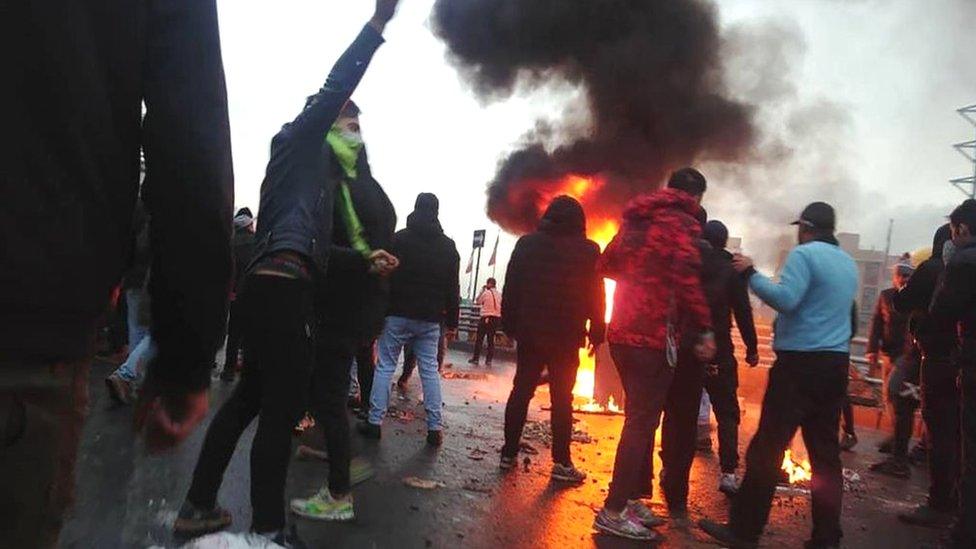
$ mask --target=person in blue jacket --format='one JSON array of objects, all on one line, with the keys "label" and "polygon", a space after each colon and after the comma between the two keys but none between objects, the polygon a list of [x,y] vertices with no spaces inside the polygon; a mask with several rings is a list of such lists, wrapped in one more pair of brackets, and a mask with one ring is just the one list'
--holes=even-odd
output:
[{"label": "person in blue jacket", "polygon": [[750,258],[739,255],[733,265],[748,281],[753,293],[777,311],[773,347],[777,357],[770,372],[759,427],[747,451],[747,468],[738,496],[733,500],[727,525],[703,519],[699,524],[704,531],[730,548],[755,548],[768,519],[783,457],[797,429],[801,428],[813,470],[812,495],[813,533],[805,547],[813,549],[838,547],[842,536],[840,521],[843,491],[843,483],[838,432],[841,412],[846,402],[852,331],[851,311],[858,285],[858,269],[853,259],[841,249],[834,235],[836,220],[834,209],[826,203],[816,201],[805,208],[797,221],[799,245],[790,252],[777,283],[757,272]]}]

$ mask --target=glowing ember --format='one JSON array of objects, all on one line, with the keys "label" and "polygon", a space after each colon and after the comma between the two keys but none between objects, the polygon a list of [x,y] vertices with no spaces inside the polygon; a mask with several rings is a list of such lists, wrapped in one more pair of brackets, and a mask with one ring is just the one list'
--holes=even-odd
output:
[{"label": "glowing ember", "polygon": [[788,449],[785,453],[781,468],[788,476],[790,485],[808,482],[812,480],[812,470],[809,461],[805,459],[800,462],[794,461],[792,457],[792,451]]}]

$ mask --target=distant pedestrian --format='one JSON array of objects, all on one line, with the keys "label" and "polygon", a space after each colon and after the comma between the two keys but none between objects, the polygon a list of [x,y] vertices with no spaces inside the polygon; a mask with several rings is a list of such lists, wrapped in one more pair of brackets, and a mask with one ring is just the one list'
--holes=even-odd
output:
[{"label": "distant pedestrian", "polygon": [[797,429],[801,428],[813,470],[812,492],[813,534],[806,547],[819,548],[838,547],[842,536],[841,525],[843,482],[838,433],[841,411],[846,402],[852,333],[851,310],[858,284],[858,271],[854,260],[841,249],[834,235],[836,224],[834,209],[826,203],[816,201],[805,208],[797,221],[799,245],[790,252],[777,283],[755,271],[750,257],[736,256],[734,267],[748,279],[751,289],[777,312],[773,345],[778,358],[770,372],[759,425],[747,452],[747,469],[738,494],[732,501],[727,525],[703,519],[699,524],[705,532],[730,547],[755,547],[767,523],[784,455]]},{"label": "distant pedestrian", "polygon": [[586,238],[586,219],[581,205],[573,198],[561,195],[549,205],[536,231],[519,239],[507,267],[502,321],[506,334],[517,341],[517,366],[512,388],[505,410],[505,443],[501,451],[500,468],[510,470],[516,467],[522,433],[529,405],[543,372],[547,372],[552,410],[552,480],[581,484],[587,475],[574,466],[569,448],[573,427],[572,392],[579,364],[579,349],[587,344],[592,355],[605,339],[605,302],[603,281],[595,269],[600,253],[599,246]]},{"label": "distant pedestrian", "polygon": [[594,527],[604,533],[641,540],[655,540],[660,536],[649,529],[665,522],[639,501],[647,492],[649,462],[662,412],[678,363],[678,344],[684,337],[693,343],[690,348],[699,362],[711,360],[716,351],[709,310],[701,285],[701,256],[696,242],[701,233],[701,226],[697,218],[706,185],[704,177],[694,169],[686,168],[674,173],[668,188],[636,197],[625,208],[622,227],[602,255],[599,265],[601,274],[616,281],[613,316],[608,331],[611,354],[620,376],[626,398],[625,419],[617,449],[612,479],[604,506],[595,519]]},{"label": "distant pedestrian", "polygon": [[230,298],[229,313],[224,365],[221,374],[221,378],[226,381],[233,380],[235,376],[241,369],[242,363],[243,335],[242,312],[236,296],[242,291],[242,282],[245,274],[253,258],[256,243],[255,236],[255,220],[250,209],[245,207],[239,210],[234,218],[233,254],[235,265],[235,273]]},{"label": "distant pedestrian", "polygon": [[871,470],[899,478],[908,478],[911,474],[909,459],[909,446],[914,426],[915,413],[919,405],[919,399],[907,390],[906,383],[918,386],[920,373],[920,358],[909,338],[908,323],[909,315],[897,311],[894,304],[895,297],[908,282],[914,270],[911,265],[899,263],[893,270],[893,286],[880,293],[869,331],[866,358],[873,369],[880,361],[887,402],[894,411],[894,434],[882,444],[880,449],[891,456],[871,466]]},{"label": "distant pedestrian", "polygon": [[438,218],[439,202],[435,194],[421,193],[417,198],[414,211],[407,217],[407,228],[396,233],[391,251],[401,262],[391,279],[390,302],[384,328],[377,345],[378,359],[371,395],[368,419],[358,426],[364,436],[377,439],[381,437],[381,425],[389,407],[392,379],[403,349],[410,346],[416,354],[422,386],[427,428],[427,444],[439,447],[443,441],[442,398],[437,356],[442,324],[447,328],[449,338],[458,326],[460,293],[459,280],[459,257],[454,241],[445,236]]},{"label": "distant pedestrian", "polygon": [[480,314],[476,337],[473,357],[469,360],[470,364],[478,365],[483,347],[483,343],[486,339],[486,366],[491,366],[495,348],[495,339],[497,330],[501,321],[503,295],[496,287],[498,282],[493,278],[489,278],[475,302],[479,307]]}]

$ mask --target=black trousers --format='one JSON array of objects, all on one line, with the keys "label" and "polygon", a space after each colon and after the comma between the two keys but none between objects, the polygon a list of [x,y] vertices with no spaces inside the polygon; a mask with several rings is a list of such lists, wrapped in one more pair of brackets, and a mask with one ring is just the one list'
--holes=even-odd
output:
[{"label": "black trousers", "polygon": [[613,474],[605,507],[612,511],[621,511],[629,500],[640,498],[650,477],[647,471],[654,444],[655,433],[661,421],[661,415],[675,372],[667,363],[664,351],[623,345],[611,345],[611,354],[620,376],[626,399],[624,423],[616,452]]},{"label": "black trousers", "polygon": [[238,299],[243,300],[246,363],[240,381],[229,399],[223,404],[210,425],[195,469],[187,500],[197,508],[212,509],[216,504],[216,497],[226,468],[243,431],[260,414],[260,419],[251,449],[251,500],[253,511],[252,529],[261,533],[282,529],[285,524],[284,489],[290,457],[292,430],[305,412],[312,360],[311,314],[312,307],[310,282],[279,277],[251,275],[245,282],[245,287]]},{"label": "black trousers", "polygon": [[955,358],[926,355],[922,360],[921,367],[922,401],[922,413],[926,426],[929,444],[929,463],[930,483],[928,499],[929,506],[940,511],[955,512],[959,504],[959,493],[961,438],[960,428],[961,396],[958,382],[960,371],[959,363]]},{"label": "black trousers", "polygon": [[310,409],[318,424],[323,430],[329,462],[328,486],[333,495],[340,496],[347,494],[351,490],[350,479],[351,443],[347,407],[352,363],[356,349],[354,343],[330,341],[327,334],[320,332],[315,351],[315,363],[312,375],[310,402]]},{"label": "black trousers", "polygon": [[512,389],[505,408],[505,443],[502,449],[502,456],[515,457],[518,453],[528,408],[543,371],[548,371],[551,401],[552,447],[552,458],[555,463],[567,465],[572,464],[570,446],[573,426],[572,392],[579,364],[579,346],[575,341],[551,342],[521,340],[517,344],[517,367]]},{"label": "black trousers", "polygon": [[720,361],[716,374],[705,376],[704,382],[718,425],[719,454],[722,473],[735,473],[739,465],[738,434],[741,417],[741,412],[737,395],[738,381],[738,366],[733,356]]},{"label": "black trousers", "polygon": [[[664,473],[660,479],[661,487],[669,508],[676,511],[684,510],[687,504],[690,471],[696,449],[697,435],[697,423],[705,374],[704,365],[696,359],[690,350],[680,350],[678,358],[678,363],[665,401],[661,445],[661,456]],[[651,463],[648,459],[647,474],[651,476]]]},{"label": "black trousers", "polygon": [[888,390],[887,399],[894,411],[894,432],[892,440],[892,456],[901,459],[907,459],[909,446],[914,428],[915,415],[920,402],[913,397],[902,395],[907,389],[907,384],[919,385],[920,371],[920,356],[913,352],[894,357],[890,357],[893,367],[888,379]]},{"label": "black trousers", "polygon": [[962,423],[962,462],[959,489],[960,504],[958,521],[953,533],[954,542],[957,547],[976,547],[976,340],[968,339],[962,342],[959,364],[961,369]]},{"label": "black trousers", "polygon": [[236,371],[238,362],[238,358],[243,346],[243,325],[241,308],[239,299],[236,299],[230,303],[226,347],[226,359],[224,369],[228,371]]},{"label": "black trousers", "polygon": [[767,522],[780,472],[783,456],[797,429],[801,429],[813,471],[812,492],[813,533],[811,540],[815,546],[839,544],[842,534],[840,523],[843,492],[842,467],[838,437],[839,417],[847,397],[849,354],[834,352],[779,352],[776,362],[770,372],[759,425],[747,452],[747,468],[739,493],[732,503],[730,514],[730,526],[741,539],[757,541]]},{"label": "black trousers", "polygon": [[499,317],[488,316],[480,319],[477,332],[474,352],[473,357],[476,361],[481,356],[483,344],[483,340],[487,337],[486,352],[486,361],[491,362],[493,358],[495,347],[495,337],[500,321]]},{"label": "black trousers", "polygon": [[[374,351],[375,339],[358,347],[355,352],[355,358],[357,366],[357,380],[359,384],[360,396],[360,400],[364,409],[368,409],[368,404],[372,389],[375,370],[375,355]],[[348,382],[346,391],[348,394]],[[351,368],[347,366],[347,371]]]}]

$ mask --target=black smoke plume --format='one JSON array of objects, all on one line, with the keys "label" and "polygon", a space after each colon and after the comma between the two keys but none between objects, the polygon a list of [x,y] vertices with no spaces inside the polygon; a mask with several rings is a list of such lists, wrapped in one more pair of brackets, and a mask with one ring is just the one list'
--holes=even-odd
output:
[{"label": "black smoke plume", "polygon": [[737,160],[747,155],[757,133],[752,120],[753,107],[732,98],[726,87],[720,51],[722,44],[715,5],[705,0],[436,0],[432,18],[434,31],[448,46],[451,58],[483,100],[509,98],[516,90],[538,88],[559,78],[582,87],[589,112],[589,131],[544,127],[525,136],[519,148],[502,159],[488,190],[488,216],[511,232],[522,233],[533,229],[546,200],[561,191],[563,179],[569,175],[596,177],[604,184],[582,197],[588,211],[615,216],[629,197],[660,186],[670,171],[695,162]]}]

